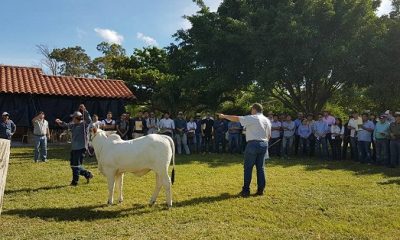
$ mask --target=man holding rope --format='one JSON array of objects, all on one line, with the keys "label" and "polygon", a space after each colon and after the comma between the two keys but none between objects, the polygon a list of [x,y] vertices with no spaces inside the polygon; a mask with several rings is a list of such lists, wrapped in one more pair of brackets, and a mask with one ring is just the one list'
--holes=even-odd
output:
[{"label": "man holding rope", "polygon": [[256,165],[257,175],[257,191],[256,195],[263,196],[266,183],[264,167],[265,165],[265,157],[268,147],[268,142],[271,136],[271,123],[269,119],[262,114],[263,108],[261,104],[256,103],[251,106],[251,115],[245,116],[236,116],[219,114],[220,118],[224,118],[233,122],[240,122],[242,126],[246,128],[246,138],[247,144],[245,149],[244,170],[244,182],[242,190],[240,194],[243,197],[250,197],[250,185],[252,178],[252,174],[253,166]]},{"label": "man holding rope", "polygon": [[85,177],[88,183],[92,177],[93,179],[93,174],[89,171],[84,169],[82,165],[88,144],[88,126],[91,122],[90,116],[88,112],[83,104],[81,104],[78,111],[74,112],[71,116],[72,118],[72,122],[66,123],[58,119],[55,120],[58,125],[64,128],[70,129],[72,133],[72,145],[70,159],[70,164],[72,172],[73,177],[70,186],[77,186],[78,184],[80,174]]}]

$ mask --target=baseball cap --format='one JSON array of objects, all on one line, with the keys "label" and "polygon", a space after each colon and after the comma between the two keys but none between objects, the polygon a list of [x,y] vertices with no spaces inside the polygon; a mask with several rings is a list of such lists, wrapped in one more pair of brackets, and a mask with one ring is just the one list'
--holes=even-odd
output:
[{"label": "baseball cap", "polygon": [[183,115],[183,112],[181,111],[179,111],[178,114]]},{"label": "baseball cap", "polygon": [[82,115],[82,113],[78,111],[75,112],[69,116],[72,117],[74,118],[75,117],[81,117]]},{"label": "baseball cap", "polygon": [[382,119],[387,118],[387,114],[384,114],[380,115],[379,119]]},{"label": "baseball cap", "polygon": [[7,112],[3,112],[2,116],[9,116],[9,113]]}]

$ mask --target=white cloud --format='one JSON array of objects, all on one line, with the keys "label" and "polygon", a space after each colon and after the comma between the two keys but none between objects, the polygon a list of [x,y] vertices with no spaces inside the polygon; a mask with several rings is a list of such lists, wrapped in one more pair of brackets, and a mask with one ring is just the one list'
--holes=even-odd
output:
[{"label": "white cloud", "polygon": [[147,45],[150,46],[150,45],[154,46],[158,46],[158,45],[157,41],[153,38],[149,36],[147,36],[140,32],[138,32],[137,35],[137,39],[138,39],[142,41]]},{"label": "white cloud", "polygon": [[392,7],[391,0],[382,0],[381,4],[377,11],[377,15],[380,16],[387,14],[388,14],[392,11]]},{"label": "white cloud", "polygon": [[118,44],[122,44],[124,37],[116,32],[116,31],[108,29],[96,28],[93,30],[102,38],[107,42],[112,43]]}]

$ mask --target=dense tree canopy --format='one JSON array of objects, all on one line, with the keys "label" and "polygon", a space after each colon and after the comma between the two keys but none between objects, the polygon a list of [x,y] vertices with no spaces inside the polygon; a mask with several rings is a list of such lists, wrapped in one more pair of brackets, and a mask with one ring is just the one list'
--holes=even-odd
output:
[{"label": "dense tree canopy", "polygon": [[159,110],[175,112],[182,109],[189,109],[195,111],[228,109],[243,112],[250,101],[257,101],[276,109],[287,111],[317,112],[326,107],[337,107],[342,111],[348,110],[351,103],[354,108],[374,109],[395,108],[399,107],[400,102],[399,98],[394,97],[400,89],[400,0],[393,0],[393,11],[387,16],[378,17],[375,12],[381,2],[377,0],[224,0],[216,12],[211,12],[202,0],[194,0],[200,9],[197,13],[186,17],[191,23],[191,28],[177,31],[174,35],[175,41],[165,48],[149,47],[134,50],[130,56],[121,45],[102,42],[96,48],[103,55],[92,60],[80,46],[55,49],[48,55],[50,62],[55,61],[58,70],[56,74],[79,76],[94,76],[104,78],[123,79],[139,99],[137,103]]}]

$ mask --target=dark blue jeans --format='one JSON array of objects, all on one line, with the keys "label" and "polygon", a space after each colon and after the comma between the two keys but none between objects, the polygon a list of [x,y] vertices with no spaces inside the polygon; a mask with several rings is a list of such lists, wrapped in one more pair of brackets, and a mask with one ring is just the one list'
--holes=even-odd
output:
[{"label": "dark blue jeans", "polygon": [[370,148],[371,142],[367,141],[358,141],[357,145],[359,156],[359,160],[361,163],[365,163],[370,162],[371,158],[371,150]]},{"label": "dark blue jeans", "polygon": [[352,157],[352,160],[357,161],[358,161],[358,153],[357,138],[355,137],[351,137],[350,140],[351,152],[354,154],[350,157]]},{"label": "dark blue jeans", "polygon": [[376,149],[376,153],[377,163],[379,164],[386,165],[390,162],[388,161],[389,157],[389,140],[387,139],[377,139],[375,143]]},{"label": "dark blue jeans", "polygon": [[268,142],[260,141],[249,141],[246,146],[244,156],[245,156],[244,165],[244,183],[242,191],[245,193],[250,193],[250,185],[252,178],[252,174],[253,166],[256,165],[257,179],[257,183],[258,191],[264,191],[266,183],[265,176],[264,165],[265,167],[265,155],[268,148]]},{"label": "dark blue jeans", "polygon": [[84,169],[82,165],[83,163],[84,156],[86,151],[86,149],[80,149],[78,150],[72,150],[70,154],[70,164],[72,172],[73,177],[72,181],[75,183],[77,183],[79,181],[79,177],[80,175],[86,177],[90,176],[90,172]]},{"label": "dark blue jeans", "polygon": [[394,140],[390,141],[390,152],[391,156],[390,160],[392,168],[393,167],[397,167],[400,163],[400,140]]},{"label": "dark blue jeans", "polygon": [[326,137],[318,137],[320,138],[316,138],[315,143],[316,152],[320,159],[323,160],[323,159],[327,160],[328,158],[328,147]]},{"label": "dark blue jeans", "polygon": [[239,146],[240,138],[240,133],[229,133],[229,149],[230,153],[240,153],[240,144]]}]

